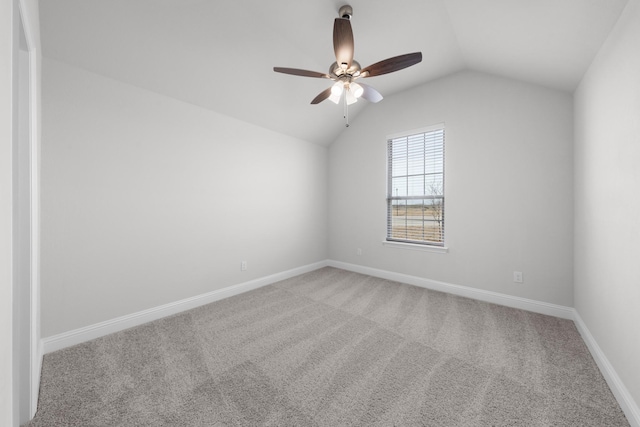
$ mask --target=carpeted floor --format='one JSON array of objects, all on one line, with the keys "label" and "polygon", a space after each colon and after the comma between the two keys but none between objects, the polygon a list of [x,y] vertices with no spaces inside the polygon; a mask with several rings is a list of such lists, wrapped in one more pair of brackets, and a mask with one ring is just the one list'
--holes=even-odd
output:
[{"label": "carpeted floor", "polygon": [[30,426],[419,426],[625,426],[629,425],[572,322],[441,293],[332,268],[325,268],[276,284],[50,354],[44,358],[39,409]]}]

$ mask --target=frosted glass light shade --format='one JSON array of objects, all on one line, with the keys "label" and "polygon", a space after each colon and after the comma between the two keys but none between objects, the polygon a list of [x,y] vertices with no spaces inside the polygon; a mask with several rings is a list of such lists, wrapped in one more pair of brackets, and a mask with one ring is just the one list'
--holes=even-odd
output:
[{"label": "frosted glass light shade", "polygon": [[357,102],[357,99],[353,94],[351,90],[347,90],[349,91],[346,91],[346,99],[347,105],[350,105]]},{"label": "frosted glass light shade", "polygon": [[340,96],[342,94],[344,87],[343,83],[341,82],[337,82],[332,86],[331,91],[332,95]]},{"label": "frosted glass light shade", "polygon": [[350,83],[350,90],[355,98],[360,98],[362,95],[364,91],[363,87],[360,85],[356,83],[352,83],[351,85]]}]

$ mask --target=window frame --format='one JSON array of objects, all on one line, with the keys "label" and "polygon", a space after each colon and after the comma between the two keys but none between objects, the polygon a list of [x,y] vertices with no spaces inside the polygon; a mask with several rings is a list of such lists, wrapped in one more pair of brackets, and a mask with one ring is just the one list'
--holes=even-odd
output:
[{"label": "window frame", "polygon": [[[446,137],[445,122],[421,128],[405,131],[386,136],[386,168],[387,172],[386,205],[386,227],[385,238],[383,244],[398,248],[416,250],[423,250],[431,252],[448,252],[446,245],[445,213],[445,202],[446,198],[445,185],[445,141]],[[432,194],[412,195],[401,196],[393,195],[393,179],[391,143],[394,139],[405,138],[409,138],[413,136],[427,134],[436,131],[442,131],[442,196],[436,196]],[[418,240],[395,238],[391,236],[393,216],[392,214],[393,204],[393,200],[418,200],[435,199],[437,198],[442,200],[442,208],[441,231],[442,241]],[[407,170],[407,178],[410,176]],[[434,218],[434,222],[439,221]],[[426,172],[423,176],[427,176]]]}]

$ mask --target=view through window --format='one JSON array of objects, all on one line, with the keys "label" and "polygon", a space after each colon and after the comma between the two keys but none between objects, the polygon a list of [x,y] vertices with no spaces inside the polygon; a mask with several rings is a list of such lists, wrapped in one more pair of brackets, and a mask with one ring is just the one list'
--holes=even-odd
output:
[{"label": "view through window", "polygon": [[444,174],[444,126],[440,125],[402,136],[388,139],[388,180],[387,203],[387,240],[440,246],[444,246],[445,213]]}]

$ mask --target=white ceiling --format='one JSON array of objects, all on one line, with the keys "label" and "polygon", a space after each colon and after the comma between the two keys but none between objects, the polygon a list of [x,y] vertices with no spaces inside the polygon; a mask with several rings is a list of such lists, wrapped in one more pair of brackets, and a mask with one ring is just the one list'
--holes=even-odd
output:
[{"label": "white ceiling", "polygon": [[[325,72],[334,60],[332,38],[333,21],[343,0],[43,0],[40,4],[41,36],[44,56],[63,61],[90,71],[210,109],[269,129],[328,146],[344,129],[341,107],[327,101],[314,106],[308,103],[332,82],[326,80],[291,76],[272,72],[274,65]],[[472,69],[572,92],[610,31],[628,0],[349,0],[354,10],[352,21],[355,43],[355,58],[363,67],[393,56],[418,51],[423,53],[422,63],[396,73],[367,79],[368,83],[386,96],[464,69]],[[376,108],[362,100],[349,109],[353,118],[364,108]]]}]

